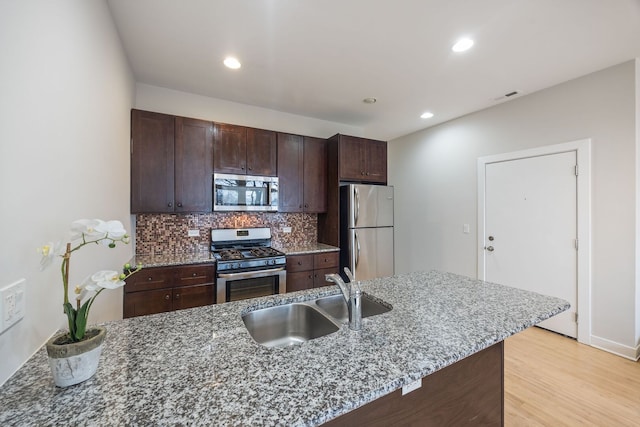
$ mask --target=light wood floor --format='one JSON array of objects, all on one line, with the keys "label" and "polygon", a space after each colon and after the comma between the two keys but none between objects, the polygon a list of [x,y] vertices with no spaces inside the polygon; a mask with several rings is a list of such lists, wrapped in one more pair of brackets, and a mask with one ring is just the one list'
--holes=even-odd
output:
[{"label": "light wood floor", "polygon": [[505,427],[534,426],[640,426],[640,364],[579,343],[569,338],[538,328],[531,328],[505,340]]}]

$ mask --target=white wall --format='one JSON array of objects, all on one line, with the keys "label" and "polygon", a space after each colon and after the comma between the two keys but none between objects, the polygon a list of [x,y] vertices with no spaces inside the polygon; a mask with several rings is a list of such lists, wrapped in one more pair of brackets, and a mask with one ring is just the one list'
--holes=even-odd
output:
[{"label": "white wall", "polygon": [[[129,112],[134,100],[135,89],[132,74],[105,2],[80,0],[0,0],[0,194],[2,201],[0,232],[3,241],[0,247],[0,288],[22,277],[26,279],[26,317],[0,336],[0,384],[4,383],[58,328],[67,325],[62,306],[62,285],[58,261],[43,273],[39,271],[39,256],[35,249],[47,241],[67,238],[69,223],[78,218],[120,219],[129,228]],[[119,269],[132,255],[131,245],[118,248],[86,247],[71,258],[71,283],[79,283],[86,275],[101,269]],[[102,293],[92,308],[90,323],[122,317],[122,290]]]},{"label": "white wall", "polygon": [[363,129],[361,128],[277,111],[174,90],[144,84],[136,83],[136,108],[151,111],[220,122],[317,137],[327,138],[335,134],[340,133],[362,137]]},{"label": "white wall", "polygon": [[[476,277],[477,265],[476,241],[477,193],[476,161],[478,157],[588,138],[592,140],[592,336],[628,352],[637,351],[636,307],[636,159],[635,62],[631,61],[398,139],[389,143],[389,182],[396,187],[396,271],[402,272],[434,268]],[[462,234],[464,223],[471,225],[471,234]]]}]

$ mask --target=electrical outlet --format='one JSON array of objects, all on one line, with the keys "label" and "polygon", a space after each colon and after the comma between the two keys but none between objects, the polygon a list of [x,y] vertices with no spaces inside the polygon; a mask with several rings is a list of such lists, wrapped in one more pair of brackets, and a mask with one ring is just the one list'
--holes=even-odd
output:
[{"label": "electrical outlet", "polygon": [[292,231],[292,227],[288,226],[284,226],[283,228],[282,226],[282,232],[285,233],[291,233]]},{"label": "electrical outlet", "polygon": [[188,232],[188,237],[199,237],[200,235],[200,230],[198,229],[189,229]]},{"label": "electrical outlet", "polygon": [[419,379],[415,381],[402,387],[402,394],[403,396],[422,387],[422,379]]},{"label": "electrical outlet", "polygon": [[21,279],[1,289],[0,290],[0,318],[0,333],[4,331],[16,323],[24,317],[26,309],[25,283],[26,283],[25,279]]}]

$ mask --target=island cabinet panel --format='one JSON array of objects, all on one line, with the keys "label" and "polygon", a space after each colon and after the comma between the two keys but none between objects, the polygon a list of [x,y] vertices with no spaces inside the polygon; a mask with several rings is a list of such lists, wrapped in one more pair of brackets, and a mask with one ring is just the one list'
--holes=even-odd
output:
[{"label": "island cabinet panel", "polygon": [[287,292],[309,289],[316,287],[331,285],[331,283],[325,281],[325,274],[338,273],[339,261],[339,252],[324,252],[322,253],[287,256],[287,262],[286,266],[287,274]]},{"label": "island cabinet panel", "polygon": [[504,426],[503,341],[421,379],[422,387],[403,396],[400,389],[326,423],[325,426],[335,427],[361,425],[382,427],[392,425],[429,427],[452,426]]},{"label": "island cabinet panel", "polygon": [[316,213],[325,212],[327,208],[327,151],[326,140],[322,139],[282,133],[278,133],[278,151],[279,204],[278,211],[283,212],[299,212]]},{"label": "island cabinet panel", "polygon": [[123,316],[126,318],[206,305],[215,303],[215,264],[200,264],[184,266],[164,267],[155,267],[145,268],[127,279],[124,289],[123,306]]},{"label": "island cabinet panel", "polygon": [[213,123],[205,121],[137,110],[132,110],[131,171],[131,213],[165,213],[210,212],[212,208],[213,138]]},{"label": "island cabinet panel", "polygon": [[216,123],[214,127],[214,172],[243,175],[270,176],[276,176],[277,170],[277,140],[275,132],[266,130],[249,128],[235,125]]}]

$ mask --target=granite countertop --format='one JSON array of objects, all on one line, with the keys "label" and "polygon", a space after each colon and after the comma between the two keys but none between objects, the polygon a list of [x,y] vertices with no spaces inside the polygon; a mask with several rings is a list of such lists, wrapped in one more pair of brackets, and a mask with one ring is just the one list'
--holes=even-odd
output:
[{"label": "granite countertop", "polygon": [[[137,254],[128,262],[132,265],[142,264],[143,268],[184,265],[206,263],[215,263],[216,261],[212,256],[210,251],[203,251],[202,252],[159,254]],[[337,247],[321,243],[315,243],[311,244],[288,245],[280,246],[273,247],[283,252],[287,255],[295,255],[338,251],[341,250]]]},{"label": "granite countertop", "polygon": [[567,309],[570,304],[559,299],[450,274],[432,271],[412,273],[362,282],[362,290],[393,305],[391,312],[363,319],[363,331],[353,332],[345,325],[336,333],[289,348],[266,348],[254,342],[243,325],[241,314],[255,309],[337,293],[339,288],[334,286],[105,323],[108,331],[98,370],[94,378],[63,390],[55,386],[50,373],[45,348],[40,349],[0,390],[0,425],[259,425],[316,426],[503,340],[520,331]]},{"label": "granite countertop", "polygon": [[322,243],[315,243],[311,244],[288,245],[278,246],[274,245],[274,248],[279,250],[283,252],[287,255],[299,255],[315,253],[332,252],[340,251],[340,248]]},{"label": "granite countertop", "polygon": [[132,265],[142,264],[143,268],[182,265],[206,263],[215,263],[216,261],[212,256],[210,251],[203,251],[201,252],[161,254],[137,254],[128,262]]}]

